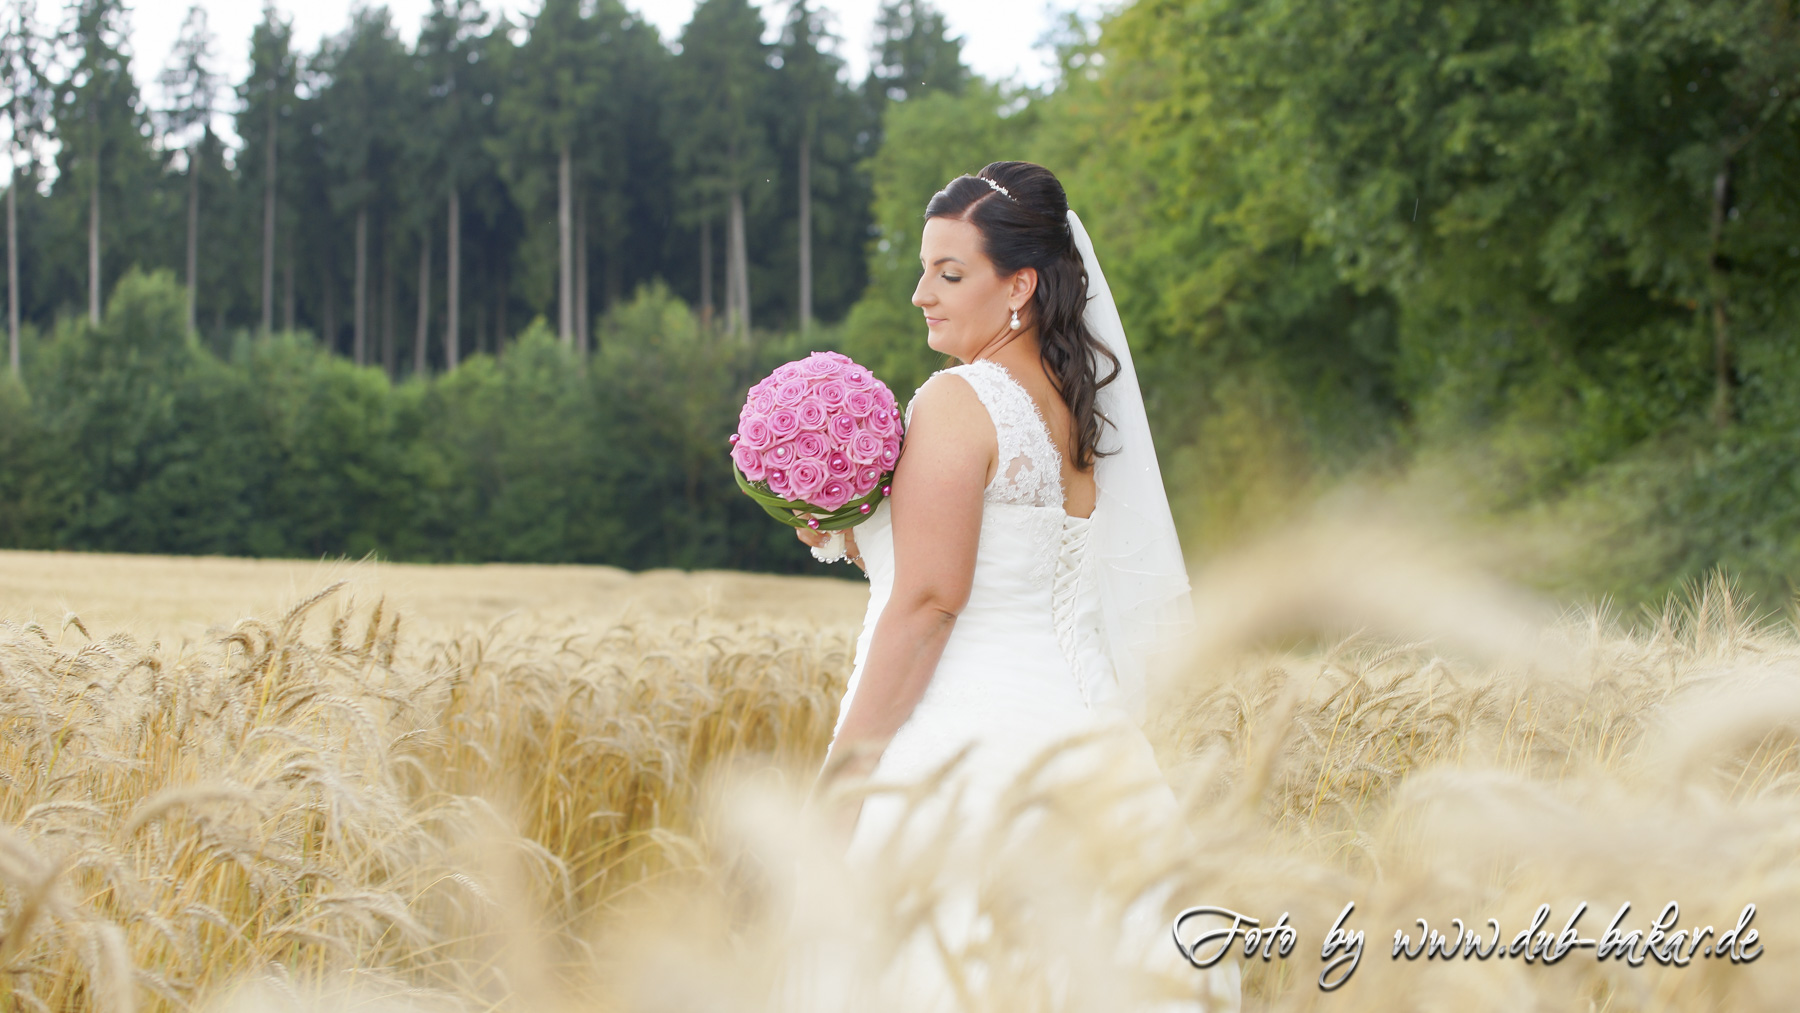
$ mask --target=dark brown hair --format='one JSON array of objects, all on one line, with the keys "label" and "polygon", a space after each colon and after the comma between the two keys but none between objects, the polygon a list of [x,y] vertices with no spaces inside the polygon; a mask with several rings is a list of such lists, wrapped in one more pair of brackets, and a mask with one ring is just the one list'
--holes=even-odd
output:
[{"label": "dark brown hair", "polygon": [[[924,218],[941,217],[969,221],[980,232],[983,251],[1002,276],[1029,267],[1037,270],[1038,281],[1029,311],[1038,326],[1041,362],[1074,419],[1074,467],[1085,472],[1102,453],[1097,446],[1104,417],[1096,408],[1096,392],[1119,375],[1118,358],[1101,345],[1082,320],[1088,297],[1088,279],[1067,218],[1068,204],[1063,186],[1047,168],[1028,162],[1004,161],[989,163],[976,176],[960,175],[931,198]],[[1096,364],[1101,356],[1113,362],[1109,375],[1099,379]],[[987,180],[1006,188],[1004,194],[992,187]]]}]

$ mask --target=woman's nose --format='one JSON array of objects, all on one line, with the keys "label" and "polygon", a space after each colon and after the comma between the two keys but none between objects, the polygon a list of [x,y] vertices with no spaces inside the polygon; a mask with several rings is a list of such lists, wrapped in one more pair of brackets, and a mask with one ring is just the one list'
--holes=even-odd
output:
[{"label": "woman's nose", "polygon": [[915,306],[923,308],[933,301],[927,294],[925,290],[925,283],[922,277],[920,281],[916,286],[910,302]]}]

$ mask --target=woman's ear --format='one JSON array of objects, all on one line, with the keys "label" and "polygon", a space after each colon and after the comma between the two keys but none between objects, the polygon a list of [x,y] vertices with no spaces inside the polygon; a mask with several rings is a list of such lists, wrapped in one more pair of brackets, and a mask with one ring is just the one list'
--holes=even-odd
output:
[{"label": "woman's ear", "polygon": [[1024,267],[1014,274],[1009,291],[1009,300],[1017,300],[1022,307],[1031,303],[1034,296],[1038,281],[1038,273],[1036,267]]}]

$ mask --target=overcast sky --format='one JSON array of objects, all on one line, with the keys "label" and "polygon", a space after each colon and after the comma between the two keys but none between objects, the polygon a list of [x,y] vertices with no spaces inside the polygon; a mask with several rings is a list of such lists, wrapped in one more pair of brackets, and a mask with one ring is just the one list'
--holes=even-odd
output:
[{"label": "overcast sky", "polygon": [[[1024,84],[1042,84],[1052,76],[1048,52],[1036,45],[1064,10],[1078,9],[1089,15],[1099,12],[1105,0],[941,0],[952,33],[964,38],[964,60],[978,73],[991,79],[1011,79]],[[160,97],[153,80],[166,61],[192,0],[129,0],[134,71],[147,101],[156,102]],[[252,28],[260,20],[262,4],[255,0],[200,0],[218,44],[218,68],[231,83],[244,77]],[[820,0],[819,6],[827,11],[851,80],[860,80],[866,71],[873,24],[880,0]],[[277,0],[277,7],[293,20],[299,52],[312,53],[322,37],[347,27],[354,0]],[[691,14],[695,0],[625,0],[626,6],[643,14],[668,41],[676,38]],[[387,0],[403,38],[411,43],[431,0]],[[536,11],[542,0],[485,0],[488,9],[502,9],[516,16]],[[756,0],[768,23],[772,42],[788,0]],[[40,17],[58,16],[54,2],[40,5]]]}]

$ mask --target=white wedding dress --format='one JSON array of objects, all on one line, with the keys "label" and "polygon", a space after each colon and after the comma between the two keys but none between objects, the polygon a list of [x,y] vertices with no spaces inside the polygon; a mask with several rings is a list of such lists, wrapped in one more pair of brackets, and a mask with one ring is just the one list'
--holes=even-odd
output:
[{"label": "white wedding dress", "polygon": [[[1146,812],[1164,819],[1178,819],[1178,804],[1137,724],[1118,705],[1093,569],[1085,549],[1091,519],[1065,514],[1059,453],[1030,395],[996,362],[980,360],[944,370],[970,383],[995,425],[1000,464],[985,494],[972,586],[925,693],[881,754],[870,784],[916,783],[952,759],[967,743],[973,746],[951,780],[903,819],[908,802],[900,793],[876,793],[865,798],[847,856],[852,863],[875,861],[898,828],[901,842],[929,840],[946,819],[964,846],[974,846],[1008,783],[1048,745],[1084,731],[1110,730],[1133,777]],[[1239,1009],[1239,966],[1230,959],[1204,971],[1191,966],[1178,950],[1160,910],[1167,893],[1146,894],[1107,941],[1138,953],[1143,966],[1173,969],[1193,982],[1192,999],[1157,1009],[1212,1013]],[[840,729],[865,667],[873,631],[892,590],[895,562],[886,501],[855,532],[872,591],[837,722]],[[934,947],[922,945],[914,956],[924,981],[910,979],[908,1009],[955,1008],[947,983],[933,980]],[[939,929],[953,949],[979,932],[972,889],[947,905]],[[1056,758],[1072,772],[1079,752]]]}]

